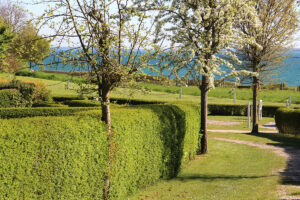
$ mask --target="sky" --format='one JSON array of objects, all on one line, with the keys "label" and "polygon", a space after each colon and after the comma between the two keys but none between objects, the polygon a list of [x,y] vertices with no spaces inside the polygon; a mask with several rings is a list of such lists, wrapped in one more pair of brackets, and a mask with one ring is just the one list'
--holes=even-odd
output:
[{"label": "sky", "polygon": [[[39,0],[22,0],[23,4],[24,4],[24,8],[36,16],[42,15],[43,11],[47,8],[47,5],[32,5],[33,1],[34,2]],[[296,40],[295,38],[294,46],[295,48],[299,48],[300,50],[300,30],[295,36]],[[43,34],[45,34],[49,33],[49,31],[48,29],[44,29],[40,32]],[[66,44],[62,44],[63,46],[67,46],[67,42]],[[21,6],[23,7],[22,4]],[[9,1],[11,0],[7,0]],[[54,45],[55,47],[55,44]]]}]

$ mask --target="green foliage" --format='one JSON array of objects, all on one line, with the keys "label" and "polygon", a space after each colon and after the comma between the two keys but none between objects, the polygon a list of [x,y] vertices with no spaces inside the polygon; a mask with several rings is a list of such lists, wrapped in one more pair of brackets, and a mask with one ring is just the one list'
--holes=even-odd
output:
[{"label": "green foliage", "polygon": [[[211,115],[218,115],[237,116],[247,116],[247,105],[242,105],[236,104],[232,105],[224,104],[209,104],[208,107],[208,109]],[[279,107],[280,106],[263,106],[263,116],[266,117],[272,117],[274,116],[276,111]]]},{"label": "green foliage", "polygon": [[177,175],[183,163],[193,158],[196,153],[196,148],[198,143],[199,121],[199,115],[196,107],[189,105],[176,106],[174,105],[143,105],[145,106],[126,107],[120,108],[112,111],[112,122],[113,132],[115,133],[114,140],[117,145],[115,154],[115,158],[112,163],[112,175],[111,195],[112,199],[122,199],[126,194],[134,192],[137,189],[154,183],[161,178],[171,178]]},{"label": "green foliage", "polygon": [[85,100],[85,98],[81,96],[54,96],[52,97],[55,102],[62,102],[66,101],[79,100]]},{"label": "green foliage", "polygon": [[0,117],[1,119],[20,118],[30,117],[43,116],[68,116],[76,114],[78,112],[91,110],[96,108],[64,108],[56,107],[58,108],[53,107],[55,108],[0,108]]},{"label": "green foliage", "polygon": [[31,106],[34,107],[69,107],[66,105],[60,104],[46,103],[48,102],[44,103],[35,103]]},{"label": "green foliage", "polygon": [[21,93],[18,90],[14,89],[3,89],[5,90],[0,90],[0,106],[1,108],[16,107],[24,107],[26,105],[26,101],[24,101],[24,100]]},{"label": "green foliage", "polygon": [[50,51],[50,43],[47,39],[43,39],[42,37],[38,35],[37,30],[32,24],[29,23],[24,26],[23,26],[15,39],[14,38],[13,44],[10,51],[20,59],[29,62],[31,68],[33,63],[37,64],[41,64],[44,58],[48,56]]},{"label": "green foliage", "polygon": [[[89,110],[89,108],[74,108],[70,109],[64,108],[34,108],[30,109],[0,109],[0,116],[2,111],[13,112],[21,111],[26,112],[28,117],[31,111],[49,116],[54,112],[66,114],[69,110],[73,114],[77,111],[82,111],[79,116],[65,117],[47,117],[19,119],[0,120],[0,175],[0,182],[1,198],[16,199],[20,198],[33,199],[101,199],[104,186],[104,177],[107,161],[107,147],[106,128],[99,120],[100,110]],[[135,191],[139,188],[155,183],[161,178],[170,178],[176,176],[181,168],[183,163],[194,157],[198,143],[199,121],[198,107],[194,105],[146,105],[142,106],[117,106],[112,108],[113,148],[112,146],[113,156],[111,172],[112,177],[110,194],[112,199],[124,199],[126,195]],[[15,115],[20,117],[20,112]]]},{"label": "green foliage", "polygon": [[275,116],[276,125],[280,133],[282,133],[298,135],[300,134],[300,110],[298,109],[294,109],[280,108],[282,109],[278,109]]},{"label": "green foliage", "polygon": [[64,101],[64,104],[69,106],[70,107],[98,107],[100,106],[100,102],[96,101],[88,100],[67,100],[69,101]]},{"label": "green foliage", "polygon": [[50,92],[45,85],[41,82],[29,82],[31,81],[23,82],[20,81],[15,79],[9,82],[8,81],[0,82],[0,90],[7,89],[14,89],[18,90],[21,94],[24,102],[26,102],[27,103],[23,104],[22,103],[23,107],[31,107],[33,103],[48,102],[51,100],[50,96]]},{"label": "green foliage", "polygon": [[106,166],[106,147],[107,143],[105,134],[100,134],[105,132],[105,125],[95,118],[61,117],[5,120],[0,120],[0,199],[95,199],[101,199],[102,192],[102,188],[104,184],[104,173]]},{"label": "green foliage", "polygon": [[11,43],[13,38],[13,34],[9,31],[9,27],[5,24],[3,22],[1,18],[0,19],[0,56],[1,60],[6,54],[7,56],[7,51]]}]

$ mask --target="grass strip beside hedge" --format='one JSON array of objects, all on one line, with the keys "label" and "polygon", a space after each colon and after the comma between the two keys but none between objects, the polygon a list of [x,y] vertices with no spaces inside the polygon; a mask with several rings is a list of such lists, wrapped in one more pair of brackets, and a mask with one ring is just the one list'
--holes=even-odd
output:
[{"label": "grass strip beside hedge", "polygon": [[280,133],[299,135],[300,135],[300,109],[293,109],[281,108],[283,109],[278,109],[276,113],[275,118],[276,125]]}]

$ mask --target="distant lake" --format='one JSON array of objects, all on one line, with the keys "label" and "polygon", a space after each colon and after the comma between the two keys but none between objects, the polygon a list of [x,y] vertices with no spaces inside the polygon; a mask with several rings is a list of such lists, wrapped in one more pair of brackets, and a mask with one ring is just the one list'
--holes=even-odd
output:
[{"label": "distant lake", "polygon": [[[274,76],[274,78],[280,82],[284,82],[289,86],[300,86],[300,49],[294,49],[292,55],[293,56],[289,58],[285,61],[285,65],[282,69],[280,73]],[[75,67],[71,65],[67,65],[63,66],[62,64],[57,64],[59,65],[48,66],[44,67],[44,70],[50,70],[57,71],[55,70],[62,71],[87,71],[87,68],[85,68]],[[44,64],[50,63],[53,59],[53,57],[49,57],[44,60]],[[154,73],[149,70],[144,70],[144,72],[148,74],[153,75],[153,74]],[[42,70],[37,67],[34,67],[35,70]],[[170,72],[166,71],[166,75]]]}]

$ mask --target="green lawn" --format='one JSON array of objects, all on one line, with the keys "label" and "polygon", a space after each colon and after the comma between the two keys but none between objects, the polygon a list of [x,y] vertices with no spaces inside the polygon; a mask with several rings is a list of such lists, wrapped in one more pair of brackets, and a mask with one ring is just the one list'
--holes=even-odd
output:
[{"label": "green lawn", "polygon": [[[250,123],[250,128],[248,128],[248,117],[246,116],[213,116],[209,115],[208,118],[208,120],[219,121],[224,121],[237,122],[241,124],[237,125],[232,125],[228,126],[212,124],[208,124],[208,129],[213,129],[232,130],[247,130],[251,131],[252,126]],[[268,117],[263,117],[262,120],[258,121],[259,125],[263,125],[268,123],[270,122],[274,122],[274,118]],[[270,129],[260,127],[259,130],[262,131],[269,131]]]},{"label": "green lawn", "polygon": [[[262,100],[267,102],[282,103],[286,103],[286,101],[291,95],[292,99],[292,103],[295,104],[300,104],[300,92],[295,91],[291,90],[261,90],[263,91],[259,91],[258,98],[258,99],[262,99]],[[173,93],[174,94],[179,94],[181,88],[184,95],[188,95],[199,96],[200,94],[200,90],[195,86],[186,87],[168,86],[158,85],[146,83],[141,83],[140,85],[145,88],[149,90],[161,92]],[[209,96],[212,97],[224,99],[231,99],[231,103],[233,100],[233,92],[229,92],[233,89],[231,88],[226,88],[218,87],[209,91]],[[237,94],[236,95],[237,100],[244,100],[248,101],[252,99],[252,90],[250,89],[236,89],[233,91]]]},{"label": "green lawn", "polygon": [[[194,95],[199,95],[199,88],[193,87],[183,87],[183,96],[179,100],[179,87],[174,87],[178,92],[173,93],[173,89],[170,89],[171,93],[167,90],[168,86],[162,86],[154,85],[155,87],[164,88],[161,91],[154,89],[151,91],[146,92],[141,90],[128,88],[127,89],[121,88],[115,88],[111,93],[111,97],[115,97],[132,99],[147,100],[151,100],[173,102],[193,102],[200,103],[200,97]],[[34,80],[43,81],[48,87],[52,92],[52,96],[64,96],[77,95],[78,85],[74,83],[70,83],[70,90],[65,90],[66,82],[62,81],[58,81],[42,79],[29,77],[17,76],[17,79],[24,80]],[[284,96],[284,98],[288,98],[288,96],[292,96],[293,101],[295,101],[299,98],[300,103],[300,92],[286,91],[278,91],[265,91],[260,93],[269,95],[267,99],[264,101],[264,105],[285,106],[285,102],[279,104],[280,98],[275,96]],[[209,93],[208,100],[209,104],[233,104],[232,96],[227,92],[231,89],[227,88],[216,88]],[[240,91],[247,91],[245,97],[239,99],[239,94],[237,99],[236,104],[247,105],[249,100],[251,99],[250,95],[252,91],[243,89]],[[0,79],[7,79],[8,74],[4,73],[0,73]],[[295,106],[300,107],[300,104],[292,104]],[[216,95],[220,93],[225,95]],[[198,93],[193,93],[197,91]]]},{"label": "green lawn", "polygon": [[147,188],[136,194],[128,198],[129,200],[146,199],[169,200],[193,199],[197,200],[201,199],[210,200],[222,199],[239,200],[241,199],[246,200],[250,199],[259,200],[277,199],[276,188],[280,181],[280,177],[273,172],[286,166],[284,158],[280,157],[269,151],[243,145],[225,142],[217,141],[209,139],[209,154],[198,158],[190,163],[182,171],[177,178],[170,180],[163,181],[151,187]]}]

